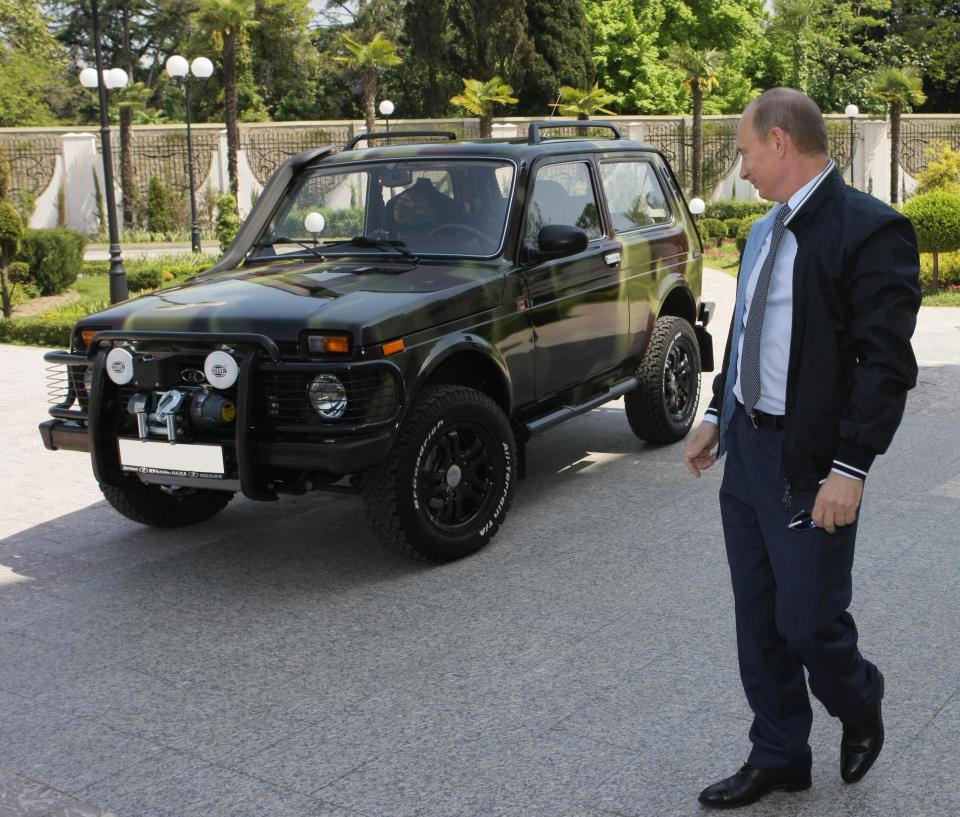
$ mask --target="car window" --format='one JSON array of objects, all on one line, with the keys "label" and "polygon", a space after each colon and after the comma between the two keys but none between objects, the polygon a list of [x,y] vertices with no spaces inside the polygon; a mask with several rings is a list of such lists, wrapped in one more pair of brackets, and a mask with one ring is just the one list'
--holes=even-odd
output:
[{"label": "car window", "polygon": [[[326,168],[313,173],[292,191],[280,208],[263,245],[265,255],[304,254],[298,243],[329,242],[360,236],[398,242],[412,253],[469,256],[495,255],[502,242],[514,176],[514,164],[502,161],[414,159]],[[323,216],[323,229],[316,234],[306,231],[306,215],[316,212]],[[334,255],[337,250],[324,248],[325,254]]]},{"label": "car window", "polygon": [[600,175],[615,233],[629,232],[646,226],[670,222],[672,218],[667,196],[651,163],[643,160],[613,160],[600,163]]},{"label": "car window", "polygon": [[591,240],[601,237],[602,233],[598,208],[590,176],[589,165],[584,162],[568,162],[542,166],[538,171],[534,183],[533,193],[528,210],[525,234],[527,244],[539,250],[539,232],[542,227],[555,224],[571,225],[583,229]]}]

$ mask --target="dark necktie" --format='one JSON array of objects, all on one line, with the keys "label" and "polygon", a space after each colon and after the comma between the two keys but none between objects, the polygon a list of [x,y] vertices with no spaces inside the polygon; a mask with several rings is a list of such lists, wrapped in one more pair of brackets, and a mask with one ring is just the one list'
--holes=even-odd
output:
[{"label": "dark necktie", "polygon": [[777,213],[772,233],[770,248],[761,268],[751,302],[745,330],[740,376],[744,407],[748,413],[754,409],[761,395],[760,351],[763,323],[768,292],[777,253],[786,228],[784,222],[792,209],[784,203]]}]

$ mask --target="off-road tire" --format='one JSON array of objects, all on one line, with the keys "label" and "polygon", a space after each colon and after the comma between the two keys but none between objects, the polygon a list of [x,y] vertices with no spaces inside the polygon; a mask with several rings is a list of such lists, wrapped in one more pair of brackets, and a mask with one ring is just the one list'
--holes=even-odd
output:
[{"label": "off-road tire", "polygon": [[[485,546],[499,529],[511,503],[517,476],[518,462],[515,437],[505,413],[491,398],[476,390],[461,386],[446,385],[426,388],[410,411],[386,460],[362,473],[363,497],[369,524],[386,548],[407,557],[432,562],[446,562],[470,555]],[[462,522],[444,527],[443,514],[455,517],[463,510]],[[461,443],[470,449],[462,452]],[[449,458],[450,469],[444,469]]]},{"label": "off-road tire", "polygon": [[672,316],[662,316],[656,320],[645,355],[637,372],[639,386],[624,397],[627,418],[633,432],[641,439],[650,443],[663,444],[673,443],[683,438],[691,428],[696,413],[700,390],[701,366],[698,343],[693,328],[685,319]]},{"label": "off-road tire", "polygon": [[144,525],[163,528],[178,528],[198,523],[214,516],[228,504],[233,496],[232,492],[203,489],[164,488],[156,485],[148,485],[128,477],[128,484],[121,487],[101,484],[100,488],[105,498],[112,507],[127,518]]}]

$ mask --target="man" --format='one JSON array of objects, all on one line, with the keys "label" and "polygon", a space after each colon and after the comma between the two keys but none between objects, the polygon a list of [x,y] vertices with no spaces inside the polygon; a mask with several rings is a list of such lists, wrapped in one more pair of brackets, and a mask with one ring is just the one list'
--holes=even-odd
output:
[{"label": "man", "polygon": [[750,804],[773,790],[799,791],[811,786],[811,753],[808,741],[812,718],[804,667],[813,693],[842,724],[841,777],[848,784],[861,779],[879,755],[884,735],[881,715],[884,675],[858,651],[856,626],[847,610],[852,594],[851,574],[858,512],[868,471],[876,455],[885,452],[903,415],[906,392],[915,385],[917,369],[910,342],[920,301],[918,252],[911,223],[887,205],[846,185],[827,153],[827,132],[815,102],[793,89],[775,88],[759,96],[743,113],[737,135],[742,177],[754,185],[762,198],[779,203],[752,228],[742,256],[735,312],[722,370],[715,380],[713,399],[705,419],[688,441],[684,462],[695,476],[728,452],[720,494],[721,513],[734,594],[741,680],[755,717],[749,735],[753,747],[746,764],[735,774],[705,789],[698,799],[707,806],[732,807]]}]

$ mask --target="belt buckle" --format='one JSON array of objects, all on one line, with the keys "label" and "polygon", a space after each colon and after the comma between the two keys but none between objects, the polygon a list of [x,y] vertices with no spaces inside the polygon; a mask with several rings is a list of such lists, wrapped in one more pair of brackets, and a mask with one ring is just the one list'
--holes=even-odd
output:
[{"label": "belt buckle", "polygon": [[759,429],[760,427],[759,416],[755,409],[753,409],[748,413],[748,417],[754,429]]}]

